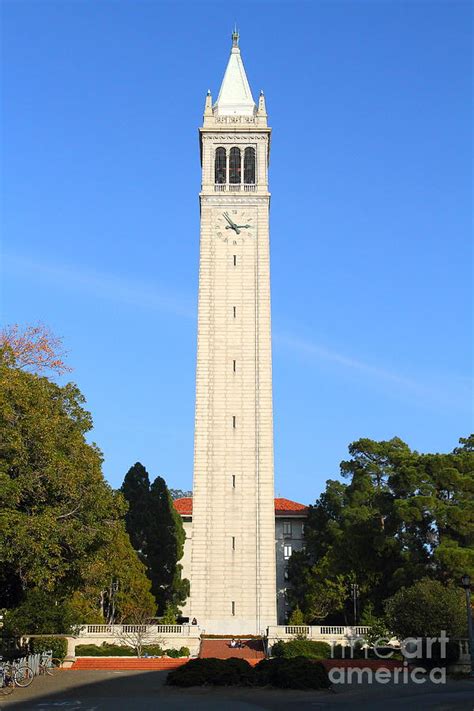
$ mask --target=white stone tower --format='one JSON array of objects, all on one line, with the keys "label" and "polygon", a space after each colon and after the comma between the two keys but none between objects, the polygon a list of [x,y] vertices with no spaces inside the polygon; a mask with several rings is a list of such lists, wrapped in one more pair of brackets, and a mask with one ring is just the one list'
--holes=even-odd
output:
[{"label": "white stone tower", "polygon": [[276,624],[275,565],[275,540],[270,294],[268,167],[270,136],[263,92],[255,105],[240,54],[238,32],[232,34],[232,50],[217,101],[214,105],[208,91],[200,137],[202,170],[198,332],[191,566],[191,598],[185,611],[210,633],[259,634],[268,626]]}]

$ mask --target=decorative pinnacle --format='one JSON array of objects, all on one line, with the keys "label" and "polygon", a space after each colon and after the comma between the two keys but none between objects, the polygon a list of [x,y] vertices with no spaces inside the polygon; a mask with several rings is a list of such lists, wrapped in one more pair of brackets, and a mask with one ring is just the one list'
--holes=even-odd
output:
[{"label": "decorative pinnacle", "polygon": [[234,29],[232,33],[232,47],[238,47],[239,39],[239,33],[236,24],[234,25]]}]

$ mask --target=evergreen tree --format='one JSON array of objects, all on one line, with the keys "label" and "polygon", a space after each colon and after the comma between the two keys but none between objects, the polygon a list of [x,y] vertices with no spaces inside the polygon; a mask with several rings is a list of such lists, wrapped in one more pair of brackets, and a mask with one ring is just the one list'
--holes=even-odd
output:
[{"label": "evergreen tree", "polygon": [[189,593],[189,581],[181,579],[182,567],[179,563],[184,551],[185,534],[180,515],[175,510],[172,497],[163,478],[157,477],[150,487],[148,472],[142,464],[137,463],[128,471],[121,489],[129,505],[126,521],[127,528],[132,544],[146,566],[147,574],[151,582],[151,588],[156,602],[157,614],[161,616],[166,614],[169,619],[175,619],[179,607],[185,600]]},{"label": "evergreen tree", "polygon": [[305,527],[306,552],[292,555],[289,565],[289,575],[293,585],[288,594],[292,606],[299,605],[306,619],[323,619],[329,613],[342,613],[340,621],[353,621],[349,597],[350,583],[358,583],[361,607],[370,604],[376,616],[382,614],[384,601],[403,586],[409,587],[424,577],[437,578],[444,583],[459,579],[463,572],[474,573],[474,439],[471,435],[450,454],[418,454],[398,438],[380,442],[362,439],[349,446],[350,459],[341,463],[341,474],[349,483],[328,480],[325,491],[310,510]]},{"label": "evergreen tree", "polygon": [[128,533],[133,547],[138,553],[142,560],[146,560],[147,550],[146,551],[148,530],[150,525],[150,484],[148,472],[140,462],[136,462],[128,471],[124,479],[121,490],[128,504],[128,510],[125,517],[126,528]]},{"label": "evergreen tree", "polygon": [[[48,597],[50,606],[56,608],[54,625],[62,631],[68,628],[72,598],[80,598],[87,588],[88,608],[81,610],[80,623],[100,621],[102,579],[89,575],[90,569],[105,561],[103,577],[108,581],[113,574],[121,592],[121,607],[125,614],[134,606],[150,608],[149,582],[124,530],[125,501],[121,494],[112,490],[101,474],[102,456],[96,445],[87,444],[86,433],[92,429],[92,418],[84,408],[85,399],[76,386],[70,383],[60,387],[48,378],[29,372],[17,361],[14,349],[7,345],[0,350],[0,606],[10,610],[22,608],[25,615],[17,614],[20,632],[32,632],[26,625],[33,624],[31,613],[42,608],[37,601]],[[21,353],[27,353],[30,366],[36,365],[24,338]],[[131,570],[135,571],[133,583],[127,581]],[[119,558],[115,554],[118,540],[121,552]],[[52,618],[45,619],[45,624],[53,625]],[[40,351],[48,352],[42,345]]]},{"label": "evergreen tree", "polygon": [[179,605],[183,603],[189,593],[189,584],[187,580],[181,580],[181,573],[182,567],[178,562],[182,557],[184,550],[185,534],[181,519],[174,507],[173,501],[163,478],[157,476],[150,489],[150,519],[147,542],[147,562],[152,585],[152,591],[155,596],[159,615],[163,615],[169,609],[177,613]]}]

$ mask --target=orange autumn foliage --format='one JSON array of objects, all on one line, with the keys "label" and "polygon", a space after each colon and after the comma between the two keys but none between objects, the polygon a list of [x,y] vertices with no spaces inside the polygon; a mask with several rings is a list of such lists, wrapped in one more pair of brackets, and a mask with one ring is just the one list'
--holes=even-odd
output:
[{"label": "orange autumn foliage", "polygon": [[48,370],[61,374],[68,372],[72,370],[66,363],[64,359],[65,355],[61,338],[54,335],[48,327],[43,324],[32,325],[21,328],[17,323],[3,328],[0,332],[0,348],[10,352],[14,358],[15,366],[21,368],[41,373]]}]

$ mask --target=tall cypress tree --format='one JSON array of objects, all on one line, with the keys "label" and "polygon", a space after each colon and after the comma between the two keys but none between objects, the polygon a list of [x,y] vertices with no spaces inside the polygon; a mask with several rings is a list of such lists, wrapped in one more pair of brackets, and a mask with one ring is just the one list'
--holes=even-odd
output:
[{"label": "tall cypress tree", "polygon": [[167,610],[177,612],[178,606],[183,603],[189,593],[189,584],[187,580],[181,580],[181,571],[182,567],[178,562],[182,557],[184,549],[185,534],[181,519],[175,508],[169,491],[163,478],[157,476],[150,489],[150,522],[148,531],[147,550],[148,563],[152,585],[152,591],[156,598],[158,609],[158,614],[162,615]]},{"label": "tall cypress tree", "polygon": [[126,527],[132,546],[138,553],[143,561],[147,563],[147,546],[148,532],[150,520],[150,484],[148,472],[139,461],[130,468],[125,477],[122,485],[121,490],[128,503],[129,508],[125,516]]},{"label": "tall cypress tree", "polygon": [[121,490],[129,505],[129,509],[126,515],[126,527],[133,547],[139,554],[147,569],[147,574],[152,583],[152,592],[156,601],[158,615],[177,613],[179,607],[189,594],[189,581],[181,579],[182,567],[179,563],[184,551],[185,534],[181,519],[174,506],[172,497],[163,478],[157,477],[151,486],[148,473],[143,465],[138,462],[127,471]]}]

